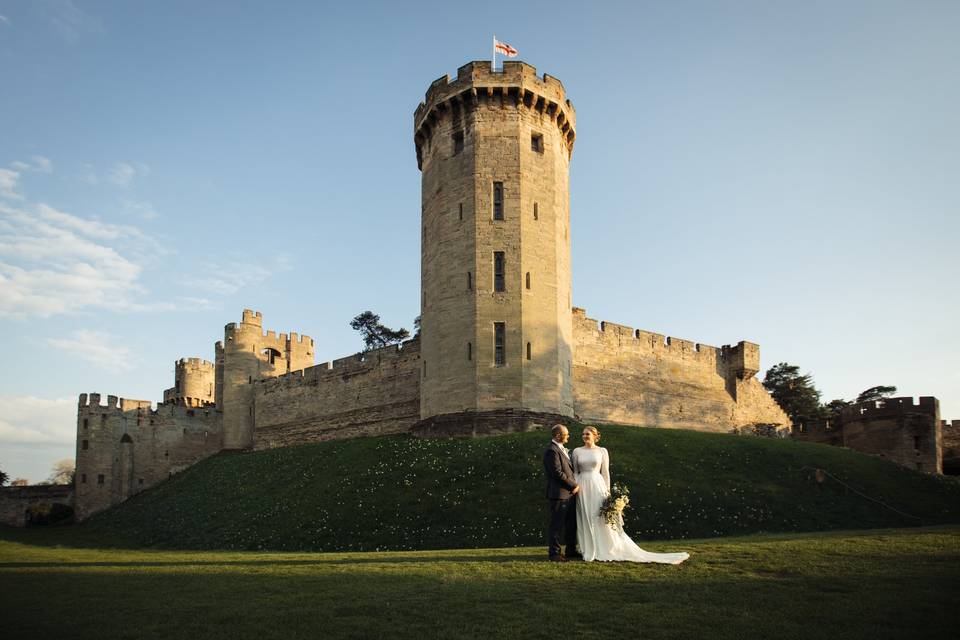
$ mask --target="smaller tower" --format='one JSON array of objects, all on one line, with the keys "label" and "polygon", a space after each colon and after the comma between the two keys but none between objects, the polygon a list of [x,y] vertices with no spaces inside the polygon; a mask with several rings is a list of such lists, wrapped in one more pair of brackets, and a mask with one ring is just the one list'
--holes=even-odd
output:
[{"label": "smaller tower", "polygon": [[194,408],[210,406],[215,404],[215,368],[214,364],[199,358],[182,358],[175,363],[175,386],[164,391],[164,404],[174,404]]},{"label": "smaller tower", "polygon": [[[214,388],[222,387],[221,395],[218,399],[223,413],[223,449],[242,449],[252,446],[254,427],[254,400],[253,383],[262,378],[273,377],[312,366],[314,362],[314,343],[310,337],[294,333],[277,335],[275,331],[262,332],[262,313],[244,309],[241,323],[230,323],[225,326],[224,342],[217,349],[217,362]],[[222,365],[222,374],[218,373]]]}]

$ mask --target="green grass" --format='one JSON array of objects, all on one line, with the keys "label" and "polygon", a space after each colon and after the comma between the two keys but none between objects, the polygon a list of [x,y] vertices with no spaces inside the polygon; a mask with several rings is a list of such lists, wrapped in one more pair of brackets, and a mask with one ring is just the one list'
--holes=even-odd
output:
[{"label": "green grass", "polygon": [[[79,526],[27,532],[32,543],[197,549],[349,551],[535,546],[543,543],[546,515],[541,457],[548,436],[538,432],[477,439],[419,439],[403,436],[352,439],[257,452],[221,454],[207,460]],[[632,503],[625,520],[628,532],[637,540],[702,538],[753,533],[913,526],[960,522],[960,480],[919,473],[881,459],[834,447],[789,441],[685,431],[604,426],[603,443],[611,452],[613,478],[630,486]],[[901,515],[831,479],[817,484],[811,469],[821,467],[854,489],[910,515]]]},{"label": "green grass", "polygon": [[960,621],[956,605],[960,575],[960,526],[931,528],[775,535],[644,544],[653,551],[689,550],[692,558],[681,566],[546,562],[543,547],[527,548],[375,553],[288,553],[78,549],[0,540],[0,584],[3,638],[151,639],[318,638],[666,638],[832,638],[952,638]]}]

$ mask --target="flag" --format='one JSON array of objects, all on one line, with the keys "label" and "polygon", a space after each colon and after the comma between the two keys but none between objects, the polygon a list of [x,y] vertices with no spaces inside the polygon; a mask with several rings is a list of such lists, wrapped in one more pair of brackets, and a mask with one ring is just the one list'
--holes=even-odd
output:
[{"label": "flag", "polygon": [[510,58],[518,56],[518,51],[510,45],[502,42],[498,40],[494,39],[494,49],[498,52],[505,56]]}]

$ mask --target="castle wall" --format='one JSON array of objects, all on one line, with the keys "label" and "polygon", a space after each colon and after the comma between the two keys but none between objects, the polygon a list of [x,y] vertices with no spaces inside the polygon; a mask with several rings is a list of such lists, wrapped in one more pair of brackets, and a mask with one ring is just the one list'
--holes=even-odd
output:
[{"label": "castle wall", "polygon": [[955,419],[951,421],[941,421],[941,445],[942,473],[952,475],[960,475],[960,419]]},{"label": "castle wall", "polygon": [[889,398],[875,402],[860,403],[844,408],[841,413],[843,440],[843,446],[866,453],[875,454],[911,468],[931,473],[942,473],[942,464],[940,454],[942,443],[938,401],[932,397],[921,397],[917,403],[910,397],[898,398]]},{"label": "castle wall", "polygon": [[735,347],[717,348],[588,318],[584,309],[573,308],[573,371],[575,414],[583,421],[729,432],[732,428],[760,424],[790,425],[789,419],[754,376],[759,366],[759,351],[756,345],[742,342]]},{"label": "castle wall", "polygon": [[222,415],[213,408],[190,408],[182,406],[162,404],[153,410],[149,401],[132,400],[109,396],[106,405],[100,405],[100,394],[81,394],[78,404],[75,497],[75,518],[80,521],[160,482],[175,473],[221,450]]},{"label": "castle wall", "polygon": [[69,508],[73,508],[73,495],[74,489],[72,485],[31,485],[33,486],[0,487],[0,523],[9,526],[22,527],[28,525],[30,520],[29,510],[38,508],[42,510],[58,505]]},{"label": "castle wall", "polygon": [[420,418],[420,341],[414,338],[400,346],[391,346],[308,368],[285,375],[259,381],[254,386],[255,448],[269,448],[331,439],[405,432]]}]

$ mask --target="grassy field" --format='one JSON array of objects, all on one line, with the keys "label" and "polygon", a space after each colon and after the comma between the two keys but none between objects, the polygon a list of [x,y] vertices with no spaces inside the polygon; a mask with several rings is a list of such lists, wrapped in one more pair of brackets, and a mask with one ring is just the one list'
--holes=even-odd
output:
[{"label": "grassy field", "polygon": [[[541,455],[548,438],[543,432],[475,439],[422,439],[394,436],[339,441],[264,451],[217,455],[69,531],[55,529],[34,538],[35,544],[75,544],[103,546],[238,550],[364,551],[533,546],[542,544],[546,519]],[[956,478],[922,474],[881,459],[836,447],[782,440],[675,430],[604,426],[602,443],[611,451],[613,478],[631,487],[632,507],[626,514],[626,530],[638,540],[680,540],[755,533],[891,527],[960,523],[960,481]],[[814,481],[815,467],[831,473],[823,483]]]},{"label": "grassy field", "polygon": [[681,566],[546,562],[543,548],[347,553],[285,553],[83,549],[32,544],[44,532],[4,530],[0,547],[0,584],[3,638],[153,639],[258,638],[573,638],[583,636],[619,638],[831,638],[951,638],[960,623],[960,526],[932,528],[772,535],[644,544],[654,551],[688,550],[693,557]]}]

